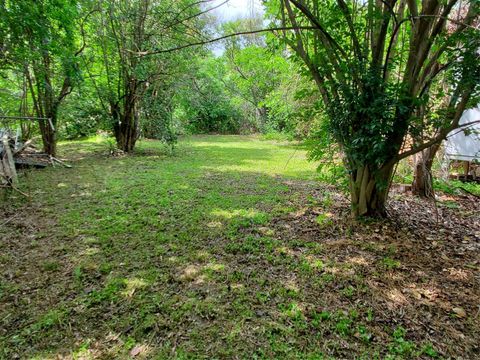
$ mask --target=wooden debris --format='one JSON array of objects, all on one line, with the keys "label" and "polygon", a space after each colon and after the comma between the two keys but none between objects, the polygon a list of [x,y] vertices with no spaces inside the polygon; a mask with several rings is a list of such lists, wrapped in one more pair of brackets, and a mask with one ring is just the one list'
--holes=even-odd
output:
[{"label": "wooden debris", "polygon": [[10,139],[7,131],[2,131],[2,145],[0,149],[0,154],[1,160],[0,171],[1,181],[2,185],[8,185],[15,186],[17,183],[17,179],[18,179],[10,143]]},{"label": "wooden debris", "polygon": [[33,147],[32,143],[33,139],[29,139],[31,140],[28,140],[22,145],[18,148],[13,151],[14,156],[15,155],[20,153],[29,147]]},{"label": "wooden debris", "polygon": [[71,169],[71,165],[68,164],[61,160],[39,151],[33,145],[31,140],[29,140],[22,144],[23,143],[18,142],[18,137],[15,137],[12,132],[6,129],[0,129],[0,187],[11,187],[18,191],[19,191],[16,187],[18,182],[18,178],[16,169],[29,167],[42,168],[57,164]]},{"label": "wooden debris", "polygon": [[56,158],[52,156],[50,156],[50,161],[51,159],[52,163],[57,163],[64,166],[64,167],[68,168],[72,168],[72,166],[68,164],[63,161]]}]

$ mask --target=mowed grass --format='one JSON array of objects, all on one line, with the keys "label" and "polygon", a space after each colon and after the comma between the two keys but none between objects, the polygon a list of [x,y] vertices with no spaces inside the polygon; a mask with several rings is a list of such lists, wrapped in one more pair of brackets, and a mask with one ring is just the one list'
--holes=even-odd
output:
[{"label": "mowed grass", "polygon": [[[438,356],[429,341],[410,341],[401,320],[380,319],[364,297],[372,296],[362,273],[353,271],[366,260],[342,261],[330,255],[325,246],[329,229],[325,230],[324,238],[310,238],[294,231],[289,223],[279,225],[278,219],[298,211],[303,205],[331,207],[335,200],[327,191],[323,200],[308,197],[311,189],[324,189],[316,180],[315,165],[307,161],[305,152],[300,145],[265,141],[245,136],[198,136],[182,140],[172,155],[157,141],[141,141],[134,155],[122,157],[106,156],[108,145],[101,139],[61,144],[61,152],[74,166],[71,170],[59,167],[27,172],[21,180],[23,190],[31,195],[29,202],[16,193],[10,194],[10,211],[0,231],[4,251],[0,255],[0,358],[22,358],[49,359],[58,357],[116,359],[139,358],[158,359],[179,358],[281,358],[316,359],[336,357],[397,357]],[[402,265],[380,253],[377,266],[391,274]],[[317,213],[315,225],[322,231],[329,221],[329,214]],[[368,251],[378,251],[374,244]]]},{"label": "mowed grass", "polygon": [[[183,140],[172,155],[157,141],[140,141],[135,155],[117,158],[105,156],[109,146],[101,139],[62,144],[60,152],[68,158],[73,158],[73,169],[53,168],[28,172],[22,180],[22,189],[33,197],[26,206],[21,196],[17,197],[18,207],[35,212],[28,237],[17,229],[8,234],[6,226],[2,230],[4,236],[18,236],[24,246],[2,254],[2,270],[11,266],[14,257],[20,256],[26,263],[18,269],[11,268],[12,279],[2,279],[1,290],[2,301],[13,296],[16,301],[1,307],[2,324],[8,331],[1,331],[0,354],[7,359],[18,353],[21,357],[87,353],[91,347],[102,357],[126,356],[136,344],[145,344],[150,355],[169,356],[173,354],[237,354],[236,345],[254,350],[253,346],[242,340],[244,322],[254,315],[242,277],[253,275],[230,268],[228,251],[229,238],[236,238],[240,224],[265,224],[275,212],[283,212],[287,187],[283,182],[284,178],[311,179],[315,176],[314,165],[306,161],[304,151],[292,145],[277,145],[251,137],[205,136]],[[23,289],[27,282],[35,288]],[[27,274],[19,274],[24,268]]]}]

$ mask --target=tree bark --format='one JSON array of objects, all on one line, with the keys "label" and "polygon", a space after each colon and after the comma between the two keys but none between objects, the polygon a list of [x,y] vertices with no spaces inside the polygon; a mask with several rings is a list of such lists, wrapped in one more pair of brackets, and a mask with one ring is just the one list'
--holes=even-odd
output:
[{"label": "tree bark", "polygon": [[136,122],[131,116],[122,116],[122,121],[114,125],[114,130],[117,143],[117,147],[121,150],[125,152],[132,152],[134,149],[136,141],[138,137],[138,131],[137,127]]},{"label": "tree bark", "polygon": [[431,171],[434,159],[437,152],[440,147],[440,143],[437,143],[418,154],[414,170],[414,177],[412,187],[412,192],[416,195],[427,198],[433,198],[434,194],[433,187],[433,177]]},{"label": "tree bark", "polygon": [[[44,152],[52,156],[56,156],[57,147],[56,140],[56,133],[54,128],[53,130],[48,120],[39,120],[40,130],[42,136]],[[52,124],[56,123],[56,114],[54,118],[50,118]]]},{"label": "tree bark", "polygon": [[46,103],[45,110],[45,117],[50,120],[39,120],[39,125],[43,143],[44,152],[52,156],[56,156],[57,146],[57,142],[56,129],[59,103],[54,100],[50,103]]},{"label": "tree bark", "polygon": [[[27,78],[36,115],[40,118],[45,118],[50,120],[39,120],[39,126],[42,139],[44,152],[52,156],[56,156],[57,144],[56,128],[59,108],[62,102],[71,92],[73,88],[70,77],[66,76],[64,80],[58,96],[55,95],[52,85],[52,74],[49,67],[50,59],[48,52],[44,56],[42,64],[33,63],[33,69],[34,77],[31,76],[27,67],[25,73]],[[34,88],[34,81],[36,86],[36,92]]]},{"label": "tree bark", "polygon": [[112,115],[114,121],[114,132],[116,139],[117,143],[117,147],[121,150],[125,152],[132,152],[134,149],[139,134],[138,129],[138,115],[136,111],[136,105],[134,101],[131,102],[126,100],[123,113],[119,111],[118,107]]},{"label": "tree bark", "polygon": [[351,172],[350,181],[351,203],[352,216],[355,218],[364,217],[386,217],[386,208],[385,208],[393,170],[393,166],[389,165],[374,171],[370,170],[373,166],[365,165],[359,167]]}]

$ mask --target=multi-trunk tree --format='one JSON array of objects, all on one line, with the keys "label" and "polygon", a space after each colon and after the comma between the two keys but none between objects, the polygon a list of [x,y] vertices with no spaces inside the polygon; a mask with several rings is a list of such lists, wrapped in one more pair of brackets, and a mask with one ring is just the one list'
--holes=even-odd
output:
[{"label": "multi-trunk tree", "polygon": [[174,46],[191,38],[203,36],[200,31],[204,23],[200,16],[199,2],[188,0],[179,1],[139,0],[98,0],[97,11],[92,18],[89,34],[91,53],[84,55],[89,77],[96,89],[104,108],[111,118],[113,130],[119,149],[128,152],[132,151],[140,134],[140,125],[142,98],[153,84],[158,89],[164,78],[174,76],[177,69],[186,59],[176,58],[176,62],[171,60],[174,55],[143,56],[150,50],[162,46]]},{"label": "multi-trunk tree", "polygon": [[[461,21],[450,17],[460,5],[459,0],[351,0],[281,0],[268,3],[268,12],[286,28],[296,28],[284,31],[284,39],[297,56],[301,58],[316,84],[328,118],[328,131],[341,148],[349,175],[353,216],[384,216],[387,197],[395,167],[400,160],[437,144],[453,129],[457,127],[461,115],[478,90],[480,73],[479,64],[480,32],[472,25],[479,15],[480,3],[475,0],[461,2],[468,12]],[[437,96],[438,82],[448,77],[449,101],[439,107]],[[446,31],[452,23],[458,24],[453,31]],[[435,113],[429,111],[434,101],[437,107]]]}]

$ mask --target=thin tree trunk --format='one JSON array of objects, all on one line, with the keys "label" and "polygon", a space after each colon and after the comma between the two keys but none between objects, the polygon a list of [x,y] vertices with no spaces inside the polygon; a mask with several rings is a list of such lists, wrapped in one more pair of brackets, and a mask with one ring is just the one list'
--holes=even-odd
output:
[{"label": "thin tree trunk", "polygon": [[50,121],[54,124],[56,124],[56,113],[54,117],[50,117],[50,120],[39,120],[40,130],[42,136],[44,152],[52,156],[56,156],[57,147],[56,140],[56,132],[54,128],[53,130],[51,124],[50,126]]},{"label": "thin tree trunk", "polygon": [[422,197],[431,198],[434,196],[433,185],[433,178],[431,173],[433,162],[436,154],[440,147],[440,143],[437,143],[418,154],[414,170],[414,178],[412,186],[412,192],[416,195]]},{"label": "thin tree trunk", "polygon": [[365,165],[353,170],[350,178],[351,202],[352,206],[352,216],[355,218],[366,216],[371,217],[386,217],[386,209],[385,207],[390,184],[393,166],[388,166],[372,172],[369,166]]},{"label": "thin tree trunk", "polygon": [[49,120],[39,120],[40,130],[42,137],[43,142],[44,152],[52,156],[56,156],[57,144],[56,130],[57,120],[58,115],[59,101],[55,98],[49,82],[48,81],[48,86],[45,86],[45,90],[43,95],[44,101],[44,116]]}]

